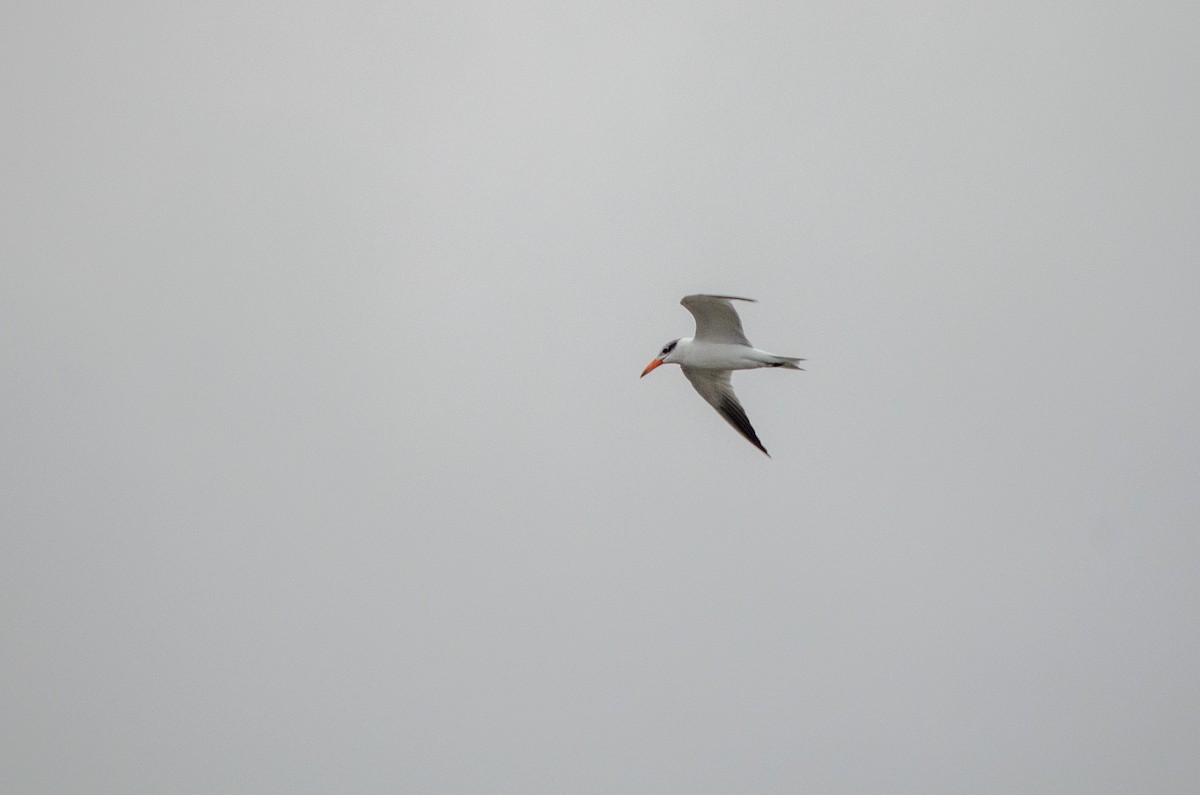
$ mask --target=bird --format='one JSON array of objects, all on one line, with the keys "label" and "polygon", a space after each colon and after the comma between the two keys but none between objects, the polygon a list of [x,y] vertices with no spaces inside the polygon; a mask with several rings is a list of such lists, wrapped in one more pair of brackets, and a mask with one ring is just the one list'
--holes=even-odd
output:
[{"label": "bird", "polygon": [[755,302],[755,299],[721,295],[693,294],[684,297],[679,303],[695,317],[696,329],[694,337],[677,339],[667,342],[639,376],[643,377],[664,364],[679,364],[684,375],[695,389],[732,427],[769,458],[769,453],[759,439],[731,385],[731,371],[768,367],[803,370],[798,364],[803,358],[776,355],[754,347],[745,336],[739,316],[731,301]]}]

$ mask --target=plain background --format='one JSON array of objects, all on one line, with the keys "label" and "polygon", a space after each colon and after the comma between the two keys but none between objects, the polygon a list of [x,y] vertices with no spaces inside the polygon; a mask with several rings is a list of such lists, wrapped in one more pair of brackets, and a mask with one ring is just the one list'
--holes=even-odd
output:
[{"label": "plain background", "polygon": [[[1200,14],[1195,3],[224,2],[19,3],[0,13],[0,366],[3,378],[0,514],[0,788],[8,792],[1113,792],[1193,792],[1200,775],[1200,144]],[[808,359],[808,371],[737,374],[737,390],[773,460],[756,452],[699,399],[674,367],[636,377],[664,342],[693,331],[679,298],[695,291],[754,296],[741,315],[755,345]]]}]

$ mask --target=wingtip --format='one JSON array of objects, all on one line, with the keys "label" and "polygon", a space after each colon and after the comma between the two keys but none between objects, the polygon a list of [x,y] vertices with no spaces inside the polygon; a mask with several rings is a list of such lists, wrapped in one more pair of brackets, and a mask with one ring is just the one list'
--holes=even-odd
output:
[{"label": "wingtip", "polygon": [[680,302],[682,304],[691,299],[710,299],[733,300],[758,303],[757,299],[737,296],[699,293],[687,295],[682,298]]}]

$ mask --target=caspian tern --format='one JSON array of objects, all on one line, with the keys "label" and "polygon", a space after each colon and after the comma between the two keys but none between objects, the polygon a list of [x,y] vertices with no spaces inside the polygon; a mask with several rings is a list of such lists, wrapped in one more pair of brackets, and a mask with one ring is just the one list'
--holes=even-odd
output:
[{"label": "caspian tern", "polygon": [[804,359],[777,355],[753,347],[745,336],[738,314],[730,302],[735,300],[753,302],[754,299],[715,295],[697,294],[684,297],[680,302],[696,319],[695,337],[677,339],[667,343],[642,373],[642,377],[664,364],[679,364],[684,375],[699,394],[740,433],[762,452],[770,457],[750,423],[731,385],[731,371],[767,367],[782,367],[788,369],[803,370],[796,364]]}]

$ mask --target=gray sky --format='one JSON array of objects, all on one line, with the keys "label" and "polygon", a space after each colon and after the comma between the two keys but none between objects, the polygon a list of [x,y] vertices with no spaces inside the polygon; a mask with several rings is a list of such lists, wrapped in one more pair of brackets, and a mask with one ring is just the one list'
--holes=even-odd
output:
[{"label": "gray sky", "polygon": [[[1200,776],[1200,411],[1200,15],[1194,3],[681,3],[25,3],[2,13],[0,364],[4,376],[0,580],[0,788],[7,792],[1191,792]],[[741,312],[750,339],[767,350],[809,358],[809,371],[739,373],[737,389],[773,460],[760,455],[697,397],[675,367],[636,377],[662,343],[693,331],[678,298],[694,291],[758,297]]]}]

